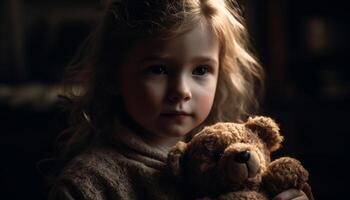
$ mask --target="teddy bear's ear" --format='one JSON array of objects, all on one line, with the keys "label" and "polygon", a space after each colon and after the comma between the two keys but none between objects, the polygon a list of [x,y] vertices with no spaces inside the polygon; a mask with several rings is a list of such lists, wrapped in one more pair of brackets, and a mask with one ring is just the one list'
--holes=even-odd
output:
[{"label": "teddy bear's ear", "polygon": [[180,176],[182,173],[182,159],[187,149],[188,144],[184,142],[180,141],[169,151],[167,161],[167,163],[171,171],[174,176]]},{"label": "teddy bear's ear", "polygon": [[283,140],[283,136],[281,136],[279,131],[279,127],[276,122],[272,119],[268,117],[261,116],[258,116],[254,117],[249,117],[245,125],[248,128],[254,131],[266,144],[270,151],[271,152],[278,150],[281,146],[281,144]]}]

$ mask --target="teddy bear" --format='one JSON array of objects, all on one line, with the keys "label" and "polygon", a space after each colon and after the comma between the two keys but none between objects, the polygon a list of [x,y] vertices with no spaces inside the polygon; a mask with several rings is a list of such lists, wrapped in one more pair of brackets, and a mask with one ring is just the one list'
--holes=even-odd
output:
[{"label": "teddy bear", "polygon": [[245,123],[221,122],[206,127],[196,134],[193,137],[188,143],[180,141],[169,151],[167,163],[172,174],[184,183],[186,187],[194,195],[193,198],[210,198],[222,200],[265,200],[273,198],[275,195],[287,189],[294,188],[301,189],[303,184],[307,182],[309,176],[308,172],[301,164],[298,160],[290,157],[281,157],[272,161],[270,154],[280,148],[283,140],[283,136],[281,136],[279,127],[273,119],[263,116],[256,116],[254,117],[249,117]]}]

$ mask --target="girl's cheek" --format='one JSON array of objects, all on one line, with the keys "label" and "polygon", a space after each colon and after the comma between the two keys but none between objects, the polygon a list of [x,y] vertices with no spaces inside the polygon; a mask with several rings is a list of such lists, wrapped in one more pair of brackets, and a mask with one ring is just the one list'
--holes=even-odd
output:
[{"label": "girl's cheek", "polygon": [[199,103],[199,107],[197,109],[201,110],[202,115],[201,113],[202,116],[203,114],[202,118],[206,118],[210,111],[212,107],[212,101],[209,99],[204,99]]},{"label": "girl's cheek", "polygon": [[162,97],[164,96],[165,90],[165,85],[164,81],[147,81],[149,82],[145,82],[142,86],[144,89],[141,90],[144,92],[140,92],[140,98],[143,99],[147,99],[155,104],[159,104],[160,101],[162,101]]},{"label": "girl's cheek", "polygon": [[198,107],[197,109],[199,108],[204,111],[207,112],[209,112],[212,106],[214,100],[215,92],[215,87],[211,87],[209,88],[204,88],[196,90],[197,95],[196,93],[195,95],[197,100]]}]

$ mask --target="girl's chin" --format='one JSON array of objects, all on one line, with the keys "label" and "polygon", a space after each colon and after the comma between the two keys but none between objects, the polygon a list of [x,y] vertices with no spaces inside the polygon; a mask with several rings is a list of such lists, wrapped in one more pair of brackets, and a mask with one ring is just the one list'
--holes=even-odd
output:
[{"label": "girl's chin", "polygon": [[159,134],[161,134],[167,137],[182,137],[186,135],[191,131],[191,129],[186,127],[180,126],[179,126],[173,125],[175,126],[165,127],[164,127],[162,132]]}]

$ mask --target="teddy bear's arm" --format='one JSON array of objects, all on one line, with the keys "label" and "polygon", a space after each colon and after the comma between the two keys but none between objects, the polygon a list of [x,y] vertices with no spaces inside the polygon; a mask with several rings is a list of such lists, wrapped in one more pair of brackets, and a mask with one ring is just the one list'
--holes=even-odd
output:
[{"label": "teddy bear's arm", "polygon": [[271,162],[266,171],[263,175],[263,186],[271,196],[274,196],[281,192],[291,188],[301,189],[303,185],[307,182],[309,174],[307,170],[303,167],[299,161],[293,158],[289,157],[281,157]]}]

